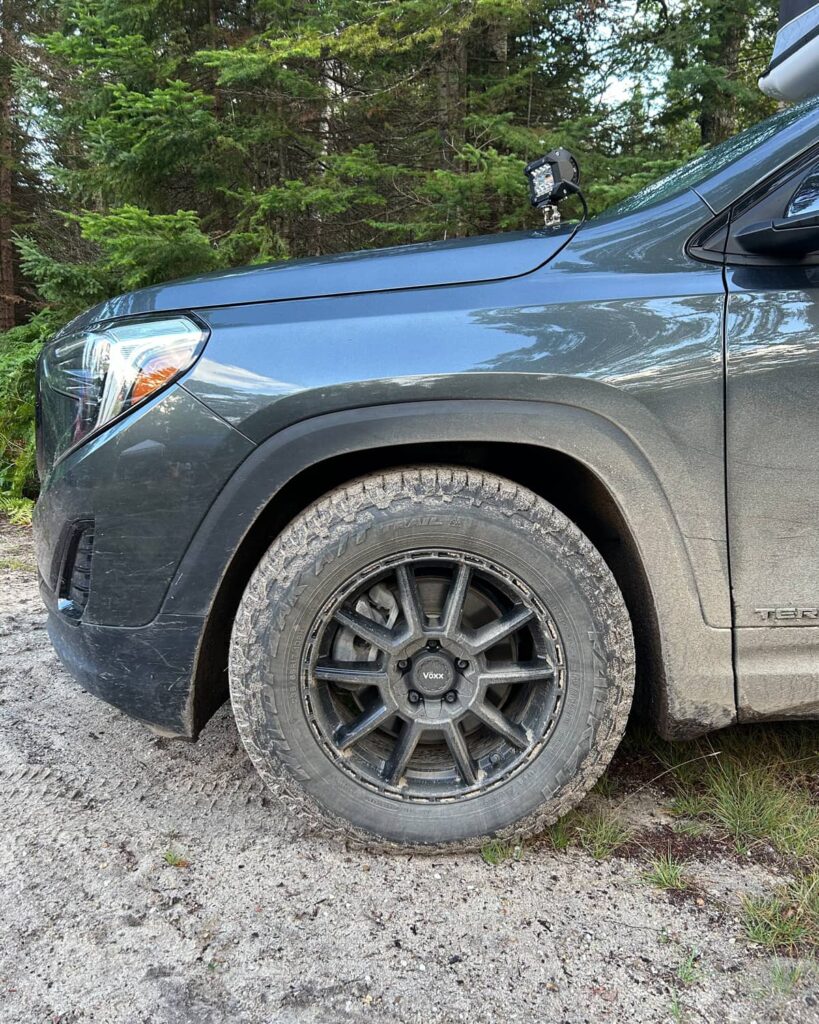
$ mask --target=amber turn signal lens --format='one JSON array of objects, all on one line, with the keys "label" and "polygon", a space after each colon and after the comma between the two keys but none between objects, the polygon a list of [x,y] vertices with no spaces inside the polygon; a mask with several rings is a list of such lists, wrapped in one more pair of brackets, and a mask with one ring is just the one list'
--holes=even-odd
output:
[{"label": "amber turn signal lens", "polygon": [[152,361],[140,371],[134,383],[131,394],[131,400],[134,404],[156,391],[179,373],[182,368],[176,360],[161,357]]}]

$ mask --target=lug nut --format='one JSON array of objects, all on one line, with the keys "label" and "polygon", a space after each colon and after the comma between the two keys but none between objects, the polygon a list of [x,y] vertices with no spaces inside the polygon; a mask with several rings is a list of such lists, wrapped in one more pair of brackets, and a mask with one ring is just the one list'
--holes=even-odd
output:
[{"label": "lug nut", "polygon": [[463,659],[458,659],[456,662],[456,666],[458,670],[462,671],[466,670],[469,666],[469,662]]},{"label": "lug nut", "polygon": [[444,698],[447,703],[454,703],[457,699],[457,694],[455,690],[451,690],[446,693]]},{"label": "lug nut", "polygon": [[411,704],[418,704],[421,700],[421,696],[419,692],[415,690],[408,690],[408,699]]},{"label": "lug nut", "polygon": [[430,640],[427,645],[428,650],[438,650],[441,646],[439,641],[435,640]]},{"label": "lug nut", "polygon": [[402,659],[397,662],[397,666],[399,670],[403,671],[407,669],[409,664],[408,660]]}]

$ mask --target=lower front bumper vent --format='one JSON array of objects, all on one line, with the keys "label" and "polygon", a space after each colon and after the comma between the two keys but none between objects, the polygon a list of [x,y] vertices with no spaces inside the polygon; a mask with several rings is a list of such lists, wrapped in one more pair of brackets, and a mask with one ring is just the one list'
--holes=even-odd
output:
[{"label": "lower front bumper vent", "polygon": [[87,605],[91,587],[91,569],[94,540],[94,525],[91,520],[75,524],[67,545],[58,585],[58,605],[60,612],[70,617],[77,618],[81,617]]}]

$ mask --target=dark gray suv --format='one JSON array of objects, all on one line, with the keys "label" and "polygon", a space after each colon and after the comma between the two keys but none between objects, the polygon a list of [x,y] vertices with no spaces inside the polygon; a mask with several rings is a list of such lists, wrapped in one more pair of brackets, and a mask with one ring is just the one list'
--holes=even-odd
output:
[{"label": "dark gray suv", "polygon": [[239,732],[259,772],[324,814],[335,831],[414,844],[471,842],[535,830],[570,808],[600,775],[620,740],[633,701],[666,737],[688,737],[740,721],[819,717],[819,105],[810,101],[760,124],[607,213],[584,224],[241,269],[153,287],[107,301],[72,322],[46,347],[40,364],[38,438],[42,493],[35,513],[38,560],[52,643],[82,685],[168,736],[194,738],[230,692]]}]

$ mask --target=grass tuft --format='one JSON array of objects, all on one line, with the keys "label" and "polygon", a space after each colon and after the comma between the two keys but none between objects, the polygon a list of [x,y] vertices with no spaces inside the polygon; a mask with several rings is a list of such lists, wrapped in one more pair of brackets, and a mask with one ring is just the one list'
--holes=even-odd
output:
[{"label": "grass tuft", "polygon": [[708,832],[708,827],[704,822],[697,820],[687,819],[683,819],[673,823],[673,831],[678,835],[693,839],[700,838]]},{"label": "grass tuft", "polygon": [[780,995],[789,996],[806,977],[807,970],[804,964],[793,964],[777,959],[772,963],[769,986],[771,993]]},{"label": "grass tuft", "polygon": [[684,958],[678,967],[676,973],[679,980],[684,986],[690,986],[694,984],[699,980],[700,972],[698,964],[700,957],[698,951],[692,948],[687,951]]},{"label": "grass tuft", "polygon": [[674,798],[671,808],[674,814],[691,821],[707,815],[709,811],[709,804],[707,798],[701,793],[682,790]]},{"label": "grass tuft", "polygon": [[743,917],[746,933],[750,940],[771,949],[790,952],[803,951],[814,953],[819,952],[819,869],[799,875],[773,895],[765,897],[745,897],[743,908]]},{"label": "grass tuft", "polygon": [[675,995],[672,999],[669,1005],[669,1018],[676,1024],[683,1024],[687,1019],[687,1012],[679,997]]},{"label": "grass tuft", "polygon": [[496,866],[505,861],[511,859],[517,861],[521,860],[523,851],[520,845],[499,840],[493,840],[483,846],[480,852],[483,860],[487,865]]},{"label": "grass tuft", "polygon": [[0,570],[24,572],[31,574],[36,573],[36,567],[30,563],[23,560],[11,557],[13,558],[0,558]]},{"label": "grass tuft", "polygon": [[566,850],[570,846],[575,835],[574,824],[576,817],[576,813],[571,813],[561,818],[547,829],[546,837],[554,849],[561,852]]},{"label": "grass tuft", "polygon": [[190,861],[183,855],[176,852],[172,849],[167,849],[163,855],[163,858],[167,864],[175,868],[182,869],[186,868],[190,866]]},{"label": "grass tuft", "polygon": [[687,882],[684,872],[684,863],[675,859],[670,851],[651,862],[650,870],[644,876],[647,881],[659,888],[670,890],[683,890],[687,888]]},{"label": "grass tuft", "polygon": [[731,840],[738,852],[747,852],[760,843],[768,843],[780,854],[801,858],[819,859],[819,807],[815,800],[815,781],[819,768],[819,753],[814,732],[800,727],[773,729],[756,727],[730,730],[710,739],[689,744],[668,744],[654,747],[662,762],[671,768],[675,794],[671,810],[685,819],[706,821]]},{"label": "grass tuft", "polygon": [[575,843],[597,859],[604,859],[614,854],[631,840],[633,834],[632,829],[621,821],[611,809],[605,807],[587,811],[574,810],[549,827],[546,833],[546,838],[554,849],[562,852]]},{"label": "grass tuft", "polygon": [[597,781],[591,791],[596,794],[605,799],[610,799],[616,794],[618,787],[616,776],[613,773],[605,772]]},{"label": "grass tuft", "polygon": [[610,810],[602,809],[579,815],[575,827],[575,831],[581,847],[597,859],[604,859],[611,856],[628,843],[632,836],[632,830],[615,816]]}]

